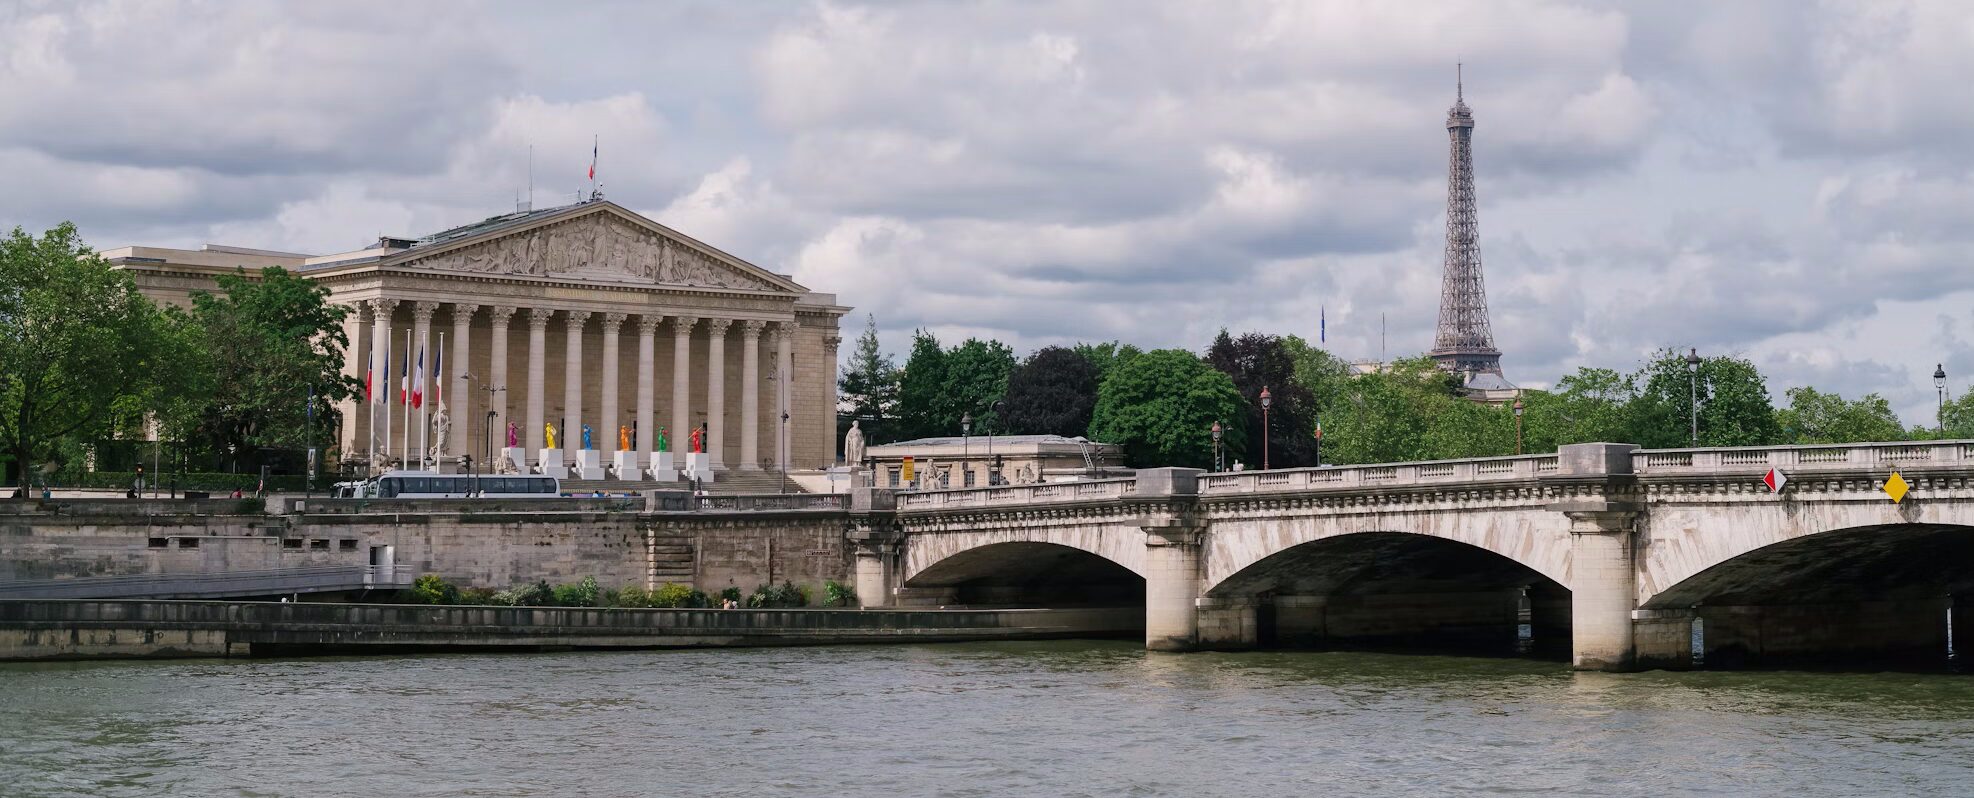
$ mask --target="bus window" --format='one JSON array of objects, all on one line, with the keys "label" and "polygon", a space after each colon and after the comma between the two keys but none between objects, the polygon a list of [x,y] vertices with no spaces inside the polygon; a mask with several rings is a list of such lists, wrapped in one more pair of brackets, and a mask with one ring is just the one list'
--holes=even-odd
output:
[{"label": "bus window", "polygon": [[394,498],[398,495],[399,480],[395,478],[384,478],[379,481],[379,496],[383,498]]}]

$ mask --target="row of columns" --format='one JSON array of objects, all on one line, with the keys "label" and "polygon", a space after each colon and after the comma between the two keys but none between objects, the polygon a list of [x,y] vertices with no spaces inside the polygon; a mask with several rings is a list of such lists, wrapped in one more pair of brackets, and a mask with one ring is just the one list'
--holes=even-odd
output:
[{"label": "row of columns", "polygon": [[[742,334],[741,469],[760,469],[760,346],[764,334],[776,353],[776,430],[784,430],[791,405],[793,322],[652,315],[637,315],[638,355],[635,450],[641,458],[654,450],[656,330],[669,322],[673,335],[671,451],[685,451],[692,424],[690,386],[692,333],[704,321],[708,334],[708,380],[705,397],[708,416],[705,445],[712,466],[725,467],[725,337],[737,321]],[[531,453],[545,448],[547,326],[560,314],[565,328],[564,415],[571,429],[560,430],[570,451],[579,448],[586,374],[582,330],[591,316],[598,316],[603,334],[600,425],[593,427],[611,442],[620,423],[620,335],[630,313],[529,308],[525,318],[529,327],[526,380],[525,446]],[[446,362],[450,375],[428,373],[416,390],[450,379],[446,398],[454,420],[446,449],[450,455],[467,453],[474,388],[466,377],[471,355],[470,331],[473,315],[486,306],[491,328],[491,368],[480,388],[496,417],[494,435],[504,432],[508,415],[508,335],[517,307],[451,303],[452,339]],[[394,377],[384,373],[393,336],[393,317],[400,300],[382,299],[357,302],[356,325],[367,308],[372,326],[368,371],[381,381],[383,422],[371,424],[371,440],[355,444],[384,447],[378,431],[387,425]],[[422,301],[412,304],[414,350],[430,353],[431,320],[441,303]],[[775,462],[789,463],[790,447],[786,434],[777,434]],[[353,374],[361,363],[353,334],[345,365]],[[615,449],[613,442],[596,448]]]}]

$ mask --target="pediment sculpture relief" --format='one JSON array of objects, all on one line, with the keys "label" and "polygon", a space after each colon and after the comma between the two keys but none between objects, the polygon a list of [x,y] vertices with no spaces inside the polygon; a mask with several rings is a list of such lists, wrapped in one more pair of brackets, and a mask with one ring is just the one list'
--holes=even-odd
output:
[{"label": "pediment sculpture relief", "polygon": [[542,227],[411,262],[418,267],[454,271],[533,276],[544,276],[573,273],[635,278],[657,284],[776,291],[779,287],[742,272],[697,249],[612,216],[600,215]]}]

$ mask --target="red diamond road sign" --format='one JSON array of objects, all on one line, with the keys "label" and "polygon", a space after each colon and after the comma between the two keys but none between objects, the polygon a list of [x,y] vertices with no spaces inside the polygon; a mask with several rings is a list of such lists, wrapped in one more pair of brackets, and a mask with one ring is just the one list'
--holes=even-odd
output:
[{"label": "red diamond road sign", "polygon": [[1783,489],[1787,481],[1787,477],[1780,469],[1772,468],[1764,475],[1763,480],[1764,484],[1770,489],[1772,493],[1780,493]]}]

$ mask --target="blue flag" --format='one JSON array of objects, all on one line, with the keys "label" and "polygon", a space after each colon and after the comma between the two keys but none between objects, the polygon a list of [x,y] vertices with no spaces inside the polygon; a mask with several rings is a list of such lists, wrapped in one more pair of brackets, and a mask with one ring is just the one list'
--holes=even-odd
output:
[{"label": "blue flag", "polygon": [[1319,306],[1319,343],[1326,343],[1326,306]]}]

